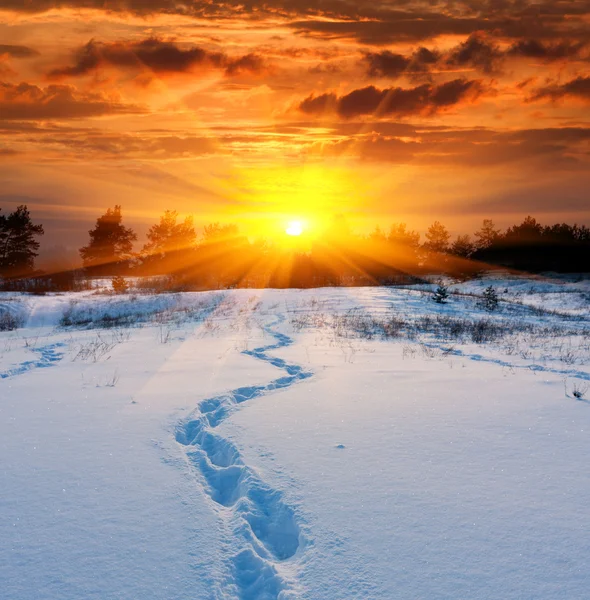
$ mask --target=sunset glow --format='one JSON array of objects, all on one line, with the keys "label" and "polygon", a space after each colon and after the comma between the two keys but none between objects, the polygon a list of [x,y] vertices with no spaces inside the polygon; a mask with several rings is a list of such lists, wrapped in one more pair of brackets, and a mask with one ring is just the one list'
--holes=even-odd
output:
[{"label": "sunset glow", "polygon": [[0,11],[0,205],[6,212],[25,202],[41,222],[51,222],[41,243],[55,254],[77,257],[93,219],[109,206],[119,204],[140,238],[167,208],[193,217],[198,231],[211,222],[235,223],[249,238],[272,234],[283,214],[312,215],[314,234],[337,215],[344,215],[359,234],[398,220],[423,233],[434,219],[442,220],[454,235],[471,231],[484,218],[492,217],[504,228],[531,213],[545,223],[556,220],[589,223],[587,190],[590,186],[589,59],[589,14],[575,2],[507,2],[493,8],[486,3],[411,0],[405,3],[272,1],[263,4],[193,0],[179,4],[166,0],[127,2],[49,1],[5,4]]},{"label": "sunset glow", "polygon": [[303,225],[301,221],[291,221],[288,225],[287,229],[285,230],[287,235],[292,236],[300,236],[304,230]]}]

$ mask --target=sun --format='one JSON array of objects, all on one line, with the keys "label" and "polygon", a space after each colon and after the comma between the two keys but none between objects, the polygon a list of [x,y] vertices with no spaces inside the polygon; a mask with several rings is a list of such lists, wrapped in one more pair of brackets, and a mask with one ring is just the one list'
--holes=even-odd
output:
[{"label": "sun", "polygon": [[285,231],[287,235],[292,236],[299,236],[303,234],[304,229],[302,221],[295,220],[289,222],[287,227]]}]

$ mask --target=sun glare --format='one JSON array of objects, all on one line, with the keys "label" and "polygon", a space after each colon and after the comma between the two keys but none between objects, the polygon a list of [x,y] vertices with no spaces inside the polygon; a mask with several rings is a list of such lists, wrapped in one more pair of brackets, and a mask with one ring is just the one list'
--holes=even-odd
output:
[{"label": "sun glare", "polygon": [[301,221],[290,221],[285,231],[287,235],[294,236],[300,236],[303,232],[304,229]]}]

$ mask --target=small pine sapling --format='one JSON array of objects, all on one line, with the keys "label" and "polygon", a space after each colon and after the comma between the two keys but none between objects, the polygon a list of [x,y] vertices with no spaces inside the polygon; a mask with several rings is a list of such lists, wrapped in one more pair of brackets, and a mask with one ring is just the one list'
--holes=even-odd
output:
[{"label": "small pine sapling", "polygon": [[447,302],[449,295],[447,287],[442,284],[439,284],[432,297],[432,298],[436,303],[443,304]]},{"label": "small pine sapling", "polygon": [[129,284],[123,276],[114,276],[111,281],[112,288],[115,294],[123,294],[128,293],[129,289]]},{"label": "small pine sapling", "polygon": [[483,296],[483,307],[488,311],[495,311],[498,307],[498,295],[492,284],[485,289]]}]

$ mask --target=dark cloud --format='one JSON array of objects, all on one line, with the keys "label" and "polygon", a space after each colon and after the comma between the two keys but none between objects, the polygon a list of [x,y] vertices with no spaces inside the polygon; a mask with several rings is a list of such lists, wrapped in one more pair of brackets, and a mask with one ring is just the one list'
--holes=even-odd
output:
[{"label": "dark cloud", "polygon": [[465,41],[444,52],[421,47],[411,54],[405,55],[386,50],[381,52],[366,52],[363,59],[367,64],[367,74],[371,77],[385,77],[394,79],[406,75],[410,80],[431,79],[430,73],[460,69],[474,69],[489,75],[500,74],[506,59],[531,58],[544,62],[583,58],[583,51],[589,45],[585,42],[563,41],[548,43],[535,39],[520,40],[504,50],[489,36],[479,32],[470,35]]},{"label": "dark cloud", "polygon": [[445,34],[467,35],[480,28],[484,24],[480,22],[473,23],[471,19],[448,19],[440,14],[440,19],[434,18],[426,20],[414,19],[413,15],[405,14],[406,19],[391,21],[338,21],[316,20],[295,21],[288,25],[298,34],[316,38],[329,39],[353,39],[361,43],[371,45],[388,45],[396,42],[421,41]]},{"label": "dark cloud", "polygon": [[386,16],[392,19],[404,12],[397,9],[399,5],[407,7],[414,11],[430,15],[433,6],[450,13],[467,12],[474,14],[480,11],[473,10],[464,3],[455,11],[446,0],[416,0],[396,2],[385,1],[377,3],[372,0],[358,0],[354,3],[347,0],[266,0],[263,4],[257,0],[226,0],[222,2],[212,2],[208,0],[188,0],[182,3],[175,0],[111,0],[107,3],[103,0],[3,0],[2,5],[4,9],[28,13],[38,13],[57,8],[88,8],[103,9],[114,12],[126,12],[139,15],[168,14],[179,14],[199,17],[206,16],[219,18],[223,16],[250,15],[316,16],[347,18],[381,18]]},{"label": "dark cloud", "polygon": [[489,75],[500,74],[506,59],[522,57],[539,59],[547,62],[578,57],[586,45],[585,43],[560,42],[552,44],[546,44],[538,40],[530,39],[517,42],[504,51],[488,36],[481,33],[474,33],[463,42],[444,52],[421,47],[412,54],[408,55],[397,54],[387,50],[380,52],[366,53],[364,59],[367,63],[368,76],[396,78],[406,74],[412,80],[428,74],[432,70],[440,71],[460,69],[475,69]]},{"label": "dark cloud", "polygon": [[478,31],[496,32],[505,37],[525,37],[537,34],[542,37],[555,37],[566,32],[581,36],[588,34],[587,16],[590,11],[590,4],[585,0],[562,0],[558,2],[530,0],[505,1],[491,0],[486,1],[412,0],[375,2],[371,0],[267,0],[263,3],[253,0],[227,0],[221,3],[208,0],[189,0],[181,3],[176,0],[54,0],[3,0],[1,8],[31,13],[66,7],[103,9],[113,12],[126,12],[144,16],[156,14],[178,14],[202,18],[218,19],[239,17],[259,20],[267,17],[293,19],[291,27],[304,34],[326,37],[349,37],[365,43],[385,44],[402,40],[422,40],[441,35],[469,35]]},{"label": "dark cloud", "polygon": [[182,48],[176,43],[155,38],[149,38],[138,42],[125,42],[103,43],[92,40],[76,52],[74,65],[53,70],[49,75],[56,78],[82,76],[108,65],[127,70],[147,69],[158,74],[191,72],[196,69],[223,68],[228,76],[262,71],[265,67],[264,59],[256,54],[250,54],[240,57],[232,58],[221,52],[214,52],[198,47]]},{"label": "dark cloud", "polygon": [[302,35],[327,39],[353,39],[364,44],[385,45],[398,42],[421,41],[447,35],[471,35],[481,33],[506,39],[553,39],[586,40],[590,34],[590,24],[587,19],[590,12],[590,1],[573,2],[541,3],[523,0],[513,2],[492,0],[485,2],[448,2],[434,0],[428,3],[407,2],[394,4],[370,2],[349,3],[348,11],[342,2],[342,13],[336,18],[313,18],[291,22],[289,26]]},{"label": "dark cloud", "polygon": [[516,42],[507,50],[507,55],[518,57],[532,58],[550,62],[553,61],[578,57],[583,49],[588,45],[584,42],[573,43],[565,41],[552,44],[546,44],[541,41],[534,39],[528,39]]},{"label": "dark cloud", "polygon": [[[533,39],[553,42],[566,39],[573,44],[585,42],[590,36],[590,0],[443,0],[358,0],[354,2],[346,0],[226,0],[220,3],[209,0],[109,0],[38,0],[33,1],[3,0],[0,8],[30,13],[37,13],[57,8],[89,8],[145,16],[161,14],[175,14],[218,22],[224,19],[240,19],[260,22],[266,20],[274,25],[279,21],[301,35],[327,39],[352,39],[364,44],[385,45],[401,42],[421,42],[442,36],[455,35],[468,37],[480,33],[515,42]],[[465,51],[487,69],[493,68],[493,56],[486,56],[487,49],[473,45]],[[524,47],[514,52],[527,51]]]},{"label": "dark cloud", "polygon": [[316,96],[310,96],[300,103],[299,108],[303,113],[312,115],[319,114],[329,111],[336,110],[338,105],[338,97],[333,93],[326,93]]},{"label": "dark cloud", "polygon": [[[105,2],[101,0],[36,0],[32,1],[22,0],[3,0],[0,7],[5,10],[9,10],[26,13],[40,13],[59,8],[105,8]],[[141,14],[147,14],[161,12],[172,12],[174,8],[174,2],[167,0],[113,0],[108,3],[108,9],[112,11],[123,12],[129,12]]]},{"label": "dark cloud", "polygon": [[20,59],[31,58],[39,55],[39,53],[35,50],[26,46],[16,45],[12,45],[0,44],[0,55],[7,55],[12,57]]},{"label": "dark cloud", "polygon": [[368,64],[368,75],[376,77],[385,77],[396,78],[405,73],[412,59],[402,55],[387,50],[379,53],[367,53],[364,58]]},{"label": "dark cloud", "polygon": [[440,64],[442,60],[443,56],[438,50],[430,50],[424,47],[420,47],[412,54],[407,56],[386,50],[381,52],[366,53],[364,59],[368,66],[367,71],[368,75],[374,77],[385,77],[394,79],[404,75],[411,79],[418,80],[427,78],[432,68],[440,68]]},{"label": "dark cloud", "polygon": [[446,57],[446,64],[453,67],[472,67],[481,70],[482,72],[490,74],[498,71],[503,58],[503,54],[499,47],[480,33],[476,33],[469,36],[468,39],[451,50]]},{"label": "dark cloud", "polygon": [[118,42],[107,44],[92,40],[77,51],[75,65],[55,70],[50,74],[55,77],[72,77],[84,75],[96,70],[105,65],[110,65],[125,69],[135,69],[145,67],[157,73],[176,72],[184,72],[198,65],[219,66],[224,58],[222,54],[209,52],[197,47],[184,50],[173,43],[153,38],[137,42]]},{"label": "dark cloud", "polygon": [[455,105],[466,99],[472,100],[478,97],[483,93],[484,89],[479,80],[456,79],[430,88],[429,101],[432,108],[432,112],[436,112],[440,108],[442,108]]},{"label": "dark cloud", "polygon": [[139,107],[115,102],[98,93],[89,94],[81,93],[71,86],[59,85],[51,85],[44,88],[26,83],[16,84],[0,82],[0,120],[72,119],[98,116],[110,114],[140,113],[144,111]]},{"label": "dark cloud", "polygon": [[323,94],[319,96],[310,96],[300,103],[299,109],[306,114],[320,114],[327,111],[334,111],[341,117],[347,119],[363,115],[373,115],[380,117],[395,115],[400,116],[424,114],[434,114],[441,110],[465,102],[474,100],[484,92],[484,87],[479,80],[456,79],[439,85],[424,84],[413,88],[403,88],[399,87],[380,90],[372,86],[355,90],[343,96],[339,97],[333,94]]},{"label": "dark cloud", "polygon": [[537,89],[529,99],[531,102],[547,99],[555,101],[566,98],[577,98],[586,101],[590,101],[590,77],[581,77],[581,76],[563,84],[553,83]]},{"label": "dark cloud", "polygon": [[440,60],[441,54],[436,50],[430,50],[424,47],[420,47],[412,56],[412,60],[410,64],[412,69],[422,70],[427,69],[430,65],[434,65]]},{"label": "dark cloud", "polygon": [[263,72],[266,68],[266,62],[259,54],[251,53],[236,59],[225,59],[225,74],[229,77],[246,73],[258,73]]},{"label": "dark cloud", "polygon": [[259,20],[269,17],[293,20],[292,27],[301,32],[313,35],[341,37],[352,37],[365,43],[387,43],[403,40],[421,40],[436,36],[449,34],[468,35],[478,31],[496,32],[504,37],[521,38],[534,36],[543,37],[558,37],[567,32],[580,38],[588,33],[589,0],[452,0],[358,0],[354,2],[347,0],[233,0],[218,2],[207,0],[108,0],[2,0],[2,9],[31,13],[37,13],[56,8],[92,8],[139,15],[174,14],[213,19],[236,18]]},{"label": "dark cloud", "polygon": [[411,105],[414,106],[419,102],[423,102],[423,94],[421,88],[417,88],[406,90],[399,88],[388,90],[379,90],[373,86],[369,86],[364,88],[355,90],[339,98],[337,102],[337,111],[340,116],[344,118],[351,118],[362,115],[373,114],[379,109],[380,114],[386,114],[389,105],[386,106],[387,98],[396,95],[395,101],[398,111],[407,112],[412,110]]}]

